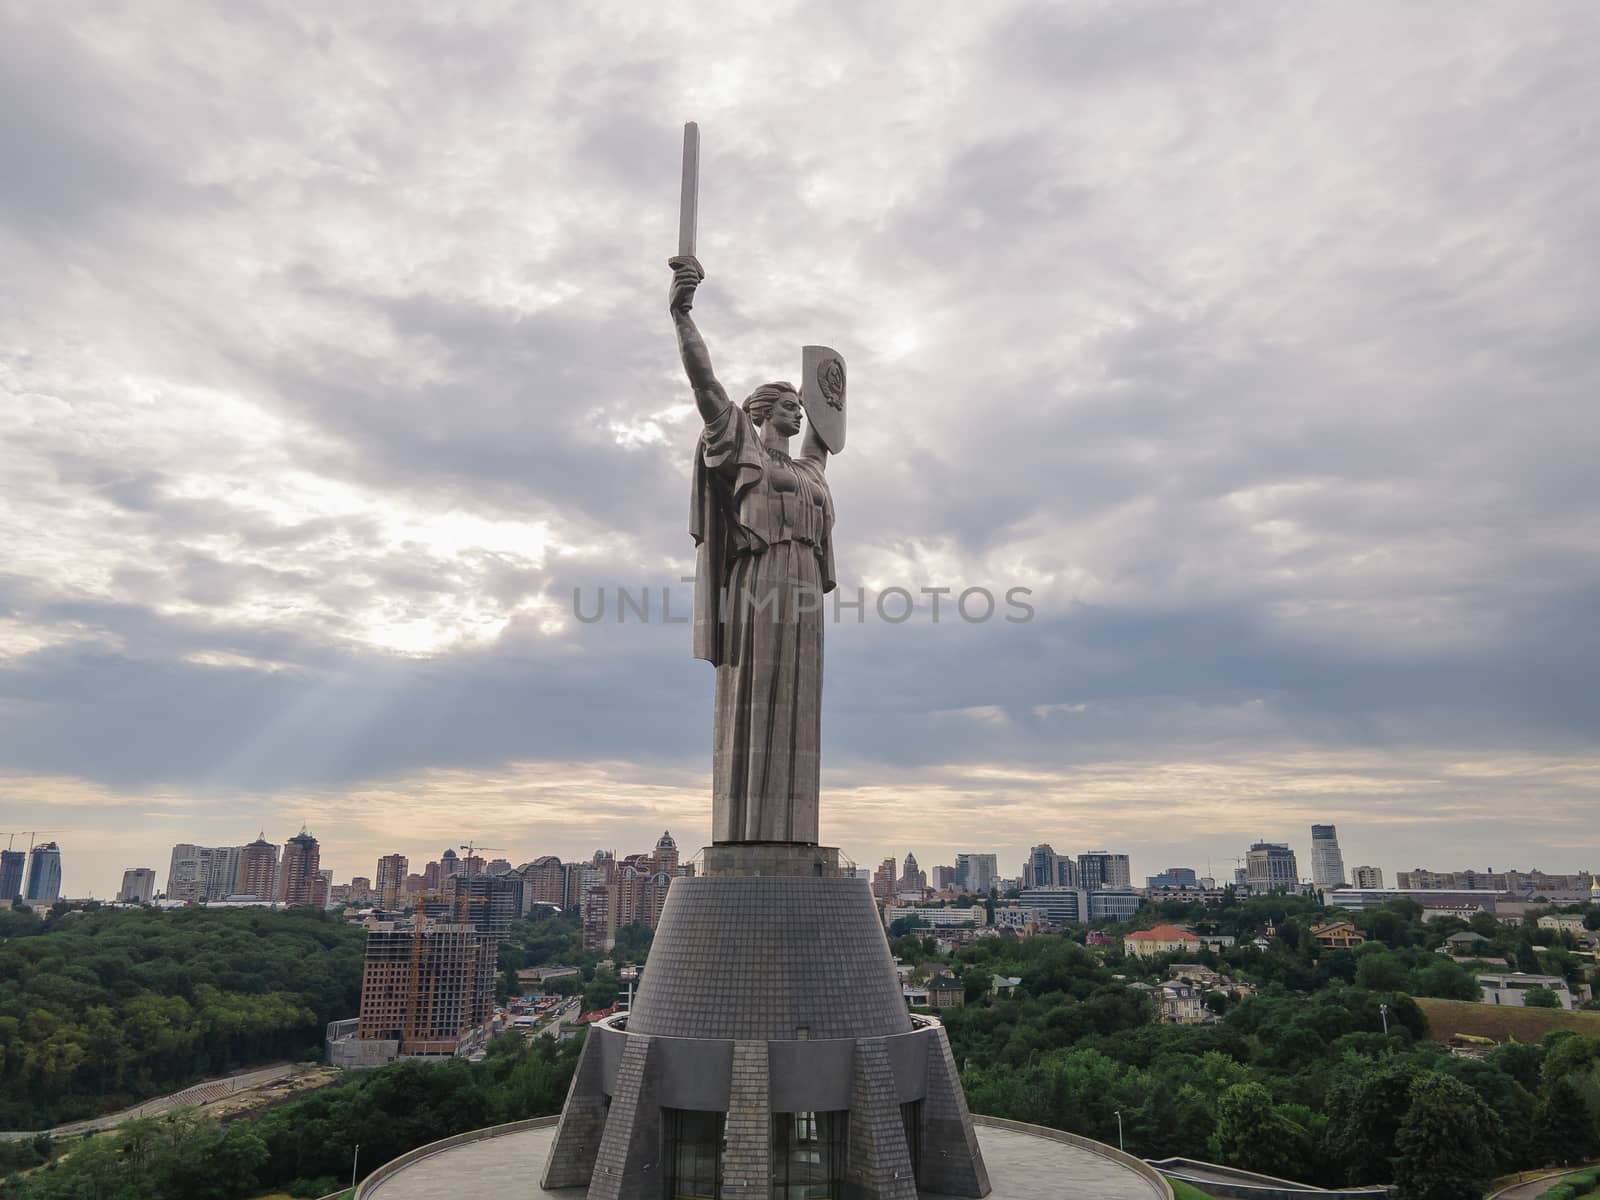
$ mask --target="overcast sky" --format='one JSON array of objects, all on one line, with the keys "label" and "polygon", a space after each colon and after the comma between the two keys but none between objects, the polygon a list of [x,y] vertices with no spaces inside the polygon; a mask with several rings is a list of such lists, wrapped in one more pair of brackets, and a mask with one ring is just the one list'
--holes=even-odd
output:
[{"label": "overcast sky", "polygon": [[[822,836],[865,864],[913,848],[925,866],[992,849],[1012,874],[1029,844],[1129,850],[1136,877],[1176,863],[1226,875],[1251,839],[1289,840],[1309,874],[1309,823],[1336,822],[1349,865],[1578,869],[1600,865],[1600,277],[1600,8],[1590,5],[1133,4],[270,4],[0,4],[0,830],[56,830],[67,895],[109,894],[128,865],[166,866],[172,842],[281,841],[308,824],[341,882],[396,849],[420,863],[471,838],[525,859],[647,849],[668,826],[688,853],[708,839],[711,667],[692,659],[686,627],[660,624],[660,588],[686,610],[688,471],[698,426],[665,310],[684,119],[703,129],[699,321],[730,394],[798,373],[802,344],[835,345],[851,370],[850,446],[830,464],[841,587],[868,590],[867,617],[828,628]],[[877,620],[870,597],[887,587],[1032,588],[1033,621]],[[614,621],[615,587],[654,589],[653,623]],[[574,620],[573,589],[592,607],[602,585],[614,595],[607,621]]]}]

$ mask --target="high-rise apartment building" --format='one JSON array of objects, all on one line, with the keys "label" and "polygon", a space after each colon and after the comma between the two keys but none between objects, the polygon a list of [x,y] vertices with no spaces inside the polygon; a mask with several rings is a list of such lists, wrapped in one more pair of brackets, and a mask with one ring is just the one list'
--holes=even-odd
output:
[{"label": "high-rise apartment building", "polygon": [[584,895],[581,908],[582,944],[585,949],[608,949],[614,942],[615,927],[611,902],[612,892],[608,885],[601,883],[589,887]]},{"label": "high-rise apartment building", "polygon": [[1311,828],[1312,839],[1311,860],[1313,886],[1323,889],[1341,888],[1345,886],[1344,866],[1335,826],[1314,824]]},{"label": "high-rise apartment building", "polygon": [[936,891],[943,892],[951,890],[956,886],[956,871],[953,865],[936,865],[933,869],[931,875],[931,885]]},{"label": "high-rise apartment building", "polygon": [[503,938],[508,932],[510,923],[523,913],[524,880],[519,874],[493,875],[485,874],[469,877],[459,873],[446,882],[443,898],[424,900],[422,907],[425,916],[436,921],[470,924],[480,932],[496,938]]},{"label": "high-rise apartment building", "polygon": [[1246,858],[1246,881],[1253,892],[1262,893],[1286,891],[1296,891],[1299,881],[1296,857],[1287,844],[1257,842],[1249,848]]},{"label": "high-rise apartment building", "polygon": [[280,865],[277,892],[278,901],[288,906],[305,905],[322,905],[326,903],[326,894],[322,888],[320,868],[320,844],[304,827],[284,844]]},{"label": "high-rise apartment building", "polygon": [[538,904],[555,906],[564,910],[573,906],[568,890],[568,880],[571,874],[567,866],[556,855],[546,855],[522,866],[520,873],[525,883],[525,907]]},{"label": "high-rise apartment building", "polygon": [[446,880],[464,871],[465,867],[454,850],[447,847],[442,853],[439,862],[439,887],[443,887]]},{"label": "high-rise apartment building", "polygon": [[1131,888],[1131,868],[1128,854],[1092,851],[1079,854],[1077,861],[1078,887],[1088,892]]},{"label": "high-rise apartment building", "polygon": [[262,830],[256,840],[240,848],[235,884],[235,895],[252,898],[261,901],[270,901],[276,896],[279,848],[266,840]]},{"label": "high-rise apartment building", "polygon": [[23,898],[30,903],[53,903],[60,898],[62,875],[60,851],[56,842],[50,841],[33,847],[28,854],[29,867]]},{"label": "high-rise apartment building", "polygon": [[238,893],[239,870],[244,850],[243,846],[222,846],[212,848],[210,870],[206,893],[206,900],[226,900]]},{"label": "high-rise apartment building", "polygon": [[1384,874],[1380,868],[1373,866],[1356,866],[1351,869],[1352,885],[1355,889],[1382,889],[1384,885]]},{"label": "high-rise apartment building", "polygon": [[872,890],[875,897],[885,900],[893,898],[897,880],[895,861],[891,858],[885,858],[873,874]]},{"label": "high-rise apartment building", "polygon": [[908,852],[904,860],[901,876],[896,885],[896,892],[901,893],[920,893],[926,891],[926,875],[921,870],[914,853]]},{"label": "high-rise apartment building", "polygon": [[7,849],[0,852],[0,902],[20,900],[24,888],[26,867],[26,852]]},{"label": "high-rise apartment building", "polygon": [[956,857],[956,882],[959,889],[977,895],[987,895],[994,887],[998,874],[997,855],[991,853],[959,852]]},{"label": "high-rise apartment building", "polygon": [[409,869],[409,859],[404,855],[396,853],[381,857],[377,862],[376,885],[379,906],[386,910],[397,910],[402,907],[406,889],[406,881]]},{"label": "high-rise apartment building", "polygon": [[198,903],[207,899],[210,879],[212,848],[188,843],[179,843],[172,847],[167,878],[166,895],[169,900]]},{"label": "high-rise apartment building", "polygon": [[156,878],[156,873],[152,868],[138,867],[125,870],[120,888],[116,898],[118,902],[146,904],[153,900]]},{"label": "high-rise apartment building", "polygon": [[653,856],[653,864],[657,872],[663,872],[670,876],[678,874],[679,853],[676,841],[672,837],[669,830],[664,832],[656,844]]},{"label": "high-rise apartment building", "polygon": [[458,1052],[465,1038],[488,1021],[493,1011],[496,940],[469,924],[431,921],[419,914],[413,922],[383,922],[368,931],[357,1036],[362,1040],[395,1041],[402,1056],[451,1056]]}]

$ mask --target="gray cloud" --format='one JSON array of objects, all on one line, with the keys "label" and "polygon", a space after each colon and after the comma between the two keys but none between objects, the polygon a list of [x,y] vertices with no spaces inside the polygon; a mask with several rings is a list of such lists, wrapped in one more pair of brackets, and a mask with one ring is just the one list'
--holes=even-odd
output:
[{"label": "gray cloud", "polygon": [[[148,13],[10,19],[0,43],[0,154],[0,248],[15,274],[0,302],[0,403],[17,414],[0,446],[0,764],[41,783],[75,779],[141,806],[153,792],[254,795],[281,811],[297,797],[533,763],[579,775],[607,763],[691,784],[703,764],[709,672],[689,659],[681,627],[580,625],[567,616],[573,587],[672,585],[688,565],[686,476],[696,430],[664,312],[665,258],[674,245],[678,122],[696,116],[706,131],[701,254],[711,272],[696,310],[730,391],[796,373],[801,343],[835,343],[852,363],[852,450],[832,465],[844,586],[1032,586],[1040,617],[1029,625],[842,625],[831,632],[826,730],[832,787],[871,790],[928,770],[1110,771],[1227,757],[1242,793],[1271,794],[1238,763],[1371,754],[1403,798],[1352,807],[1370,821],[1396,820],[1441,756],[1498,753],[1587,763],[1600,722],[1592,614],[1600,591],[1595,254],[1596,15],[1569,7],[1433,12],[1166,5],[1006,5],[945,16],[821,6],[801,21],[552,14],[536,33],[500,19],[260,5],[186,16],[183,40]],[[1519,780],[1552,821],[1590,798]],[[1088,819],[1051,798],[1038,827]],[[850,802],[851,826],[878,836],[869,805]],[[1428,792],[1445,822],[1449,785]]]}]

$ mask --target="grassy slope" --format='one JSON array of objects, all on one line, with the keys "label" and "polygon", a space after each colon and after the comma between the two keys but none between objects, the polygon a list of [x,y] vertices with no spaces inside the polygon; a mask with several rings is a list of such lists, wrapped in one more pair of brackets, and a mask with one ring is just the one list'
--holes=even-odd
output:
[{"label": "grassy slope", "polygon": [[1176,1200],[1212,1200],[1208,1193],[1204,1193],[1185,1183],[1174,1180],[1169,1180]]},{"label": "grassy slope", "polygon": [[1459,1001],[1419,997],[1415,1000],[1428,1019],[1430,1040],[1444,1042],[1457,1033],[1489,1037],[1501,1043],[1511,1038],[1523,1043],[1538,1043],[1546,1034],[1558,1030],[1569,1030],[1588,1036],[1600,1036],[1600,1013],[1506,1007]]}]

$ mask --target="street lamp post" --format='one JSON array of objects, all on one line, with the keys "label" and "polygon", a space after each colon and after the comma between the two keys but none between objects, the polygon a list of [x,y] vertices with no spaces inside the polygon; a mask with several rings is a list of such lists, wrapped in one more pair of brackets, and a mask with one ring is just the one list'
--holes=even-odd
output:
[{"label": "street lamp post", "polygon": [[354,1148],[352,1164],[351,1187],[352,1193],[356,1186],[357,1166],[359,1159],[360,1144],[358,1142]]},{"label": "street lamp post", "polygon": [[1115,1110],[1114,1114],[1117,1120],[1119,1151],[1125,1152],[1122,1116],[1120,1110]]},{"label": "street lamp post", "polygon": [[1386,1003],[1380,1003],[1380,1015],[1382,1022],[1384,1035],[1388,1035],[1388,1023],[1387,1018],[1389,1007]]}]

